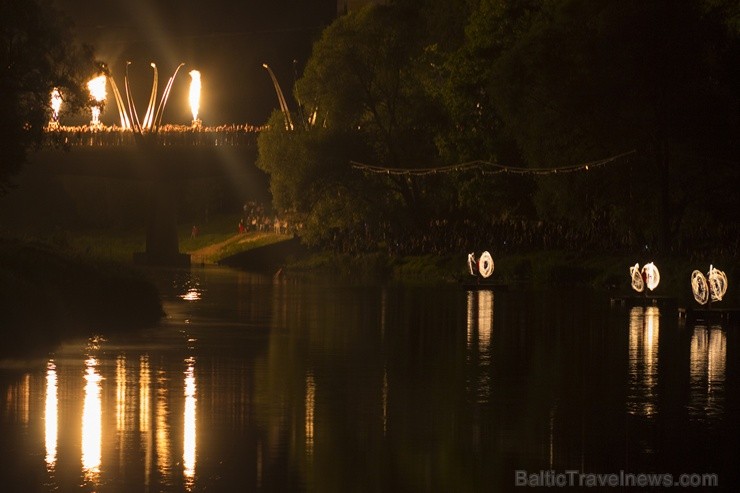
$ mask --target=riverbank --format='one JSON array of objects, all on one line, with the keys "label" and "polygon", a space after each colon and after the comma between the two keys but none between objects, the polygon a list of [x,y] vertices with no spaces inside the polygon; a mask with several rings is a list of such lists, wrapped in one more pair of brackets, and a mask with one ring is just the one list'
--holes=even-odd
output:
[{"label": "riverbank", "polygon": [[[725,272],[730,280],[724,304],[740,305],[740,291],[734,286],[734,280],[740,278],[740,268],[734,258],[696,259],[659,255],[651,256],[601,252],[574,252],[559,250],[525,252],[498,256],[492,251],[495,269],[490,279],[502,284],[513,286],[525,286],[537,289],[565,286],[582,286],[616,293],[631,294],[629,267],[638,262],[642,264],[652,261],[659,267],[661,278],[660,284],[655,293],[686,301],[692,301],[690,278],[692,270],[708,271],[710,263]],[[456,283],[473,279],[468,270],[466,251],[456,256],[443,256],[433,255],[392,257],[379,253],[356,255],[344,255],[325,252],[314,252],[285,266],[283,270],[286,276],[334,276],[339,278],[369,281],[427,283]]]},{"label": "riverbank", "polygon": [[[222,263],[238,269],[263,271],[296,278],[333,278],[344,281],[421,283],[428,284],[456,283],[471,280],[467,265],[467,250],[454,255],[391,256],[381,251],[353,255],[303,248],[285,251],[277,245],[292,237],[270,232],[248,232],[237,235],[236,228],[240,215],[215,215],[208,223],[201,226],[199,236],[193,237],[187,223],[180,226],[180,250],[191,254],[193,264]],[[740,278],[740,267],[734,257],[716,258],[697,254],[691,257],[655,254],[640,251],[635,253],[594,251],[547,250],[513,250],[510,245],[506,253],[490,249],[495,265],[492,279],[499,283],[515,286],[542,288],[562,286],[583,286],[625,295],[631,294],[629,268],[636,263],[654,262],[660,270],[661,281],[656,294],[692,302],[690,276],[694,268],[706,272],[711,264],[724,271],[730,280],[725,305],[740,305],[740,290],[736,289],[734,282]],[[116,260],[130,259],[136,234],[123,234],[112,237],[98,233],[95,237],[79,234],[68,242],[78,251],[118,252]],[[258,255],[256,250],[266,250]],[[264,255],[273,255],[265,260]]]},{"label": "riverbank", "polygon": [[145,276],[132,266],[81,255],[55,248],[41,242],[0,238],[0,334],[4,341],[0,348],[0,358],[18,356],[28,357],[51,351],[62,339],[88,335],[93,330],[104,334],[132,327],[148,327],[158,323],[163,314],[162,307],[158,292]]}]

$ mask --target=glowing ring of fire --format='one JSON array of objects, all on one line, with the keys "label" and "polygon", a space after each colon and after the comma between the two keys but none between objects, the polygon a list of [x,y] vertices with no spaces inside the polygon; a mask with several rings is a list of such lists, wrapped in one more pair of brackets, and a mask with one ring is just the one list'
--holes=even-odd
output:
[{"label": "glowing ring of fire", "polygon": [[695,299],[699,304],[703,305],[707,303],[709,298],[709,287],[706,279],[703,273],[697,270],[694,270],[691,275],[691,281],[692,291]]},{"label": "glowing ring of fire", "polygon": [[630,267],[631,285],[632,289],[639,293],[639,292],[643,292],[644,288],[644,284],[640,270],[639,264],[637,262],[635,265]]},{"label": "glowing ring of fire", "polygon": [[721,301],[726,292],[728,283],[727,278],[724,272],[710,266],[710,269],[708,273],[708,283],[712,301]]},{"label": "glowing ring of fire", "polygon": [[479,271],[482,277],[487,278],[491,275],[494,269],[494,263],[492,257],[488,251],[484,251],[478,261]]},{"label": "glowing ring of fire", "polygon": [[642,271],[645,277],[645,283],[648,289],[652,291],[657,287],[660,281],[660,276],[658,268],[651,262],[644,265]]}]

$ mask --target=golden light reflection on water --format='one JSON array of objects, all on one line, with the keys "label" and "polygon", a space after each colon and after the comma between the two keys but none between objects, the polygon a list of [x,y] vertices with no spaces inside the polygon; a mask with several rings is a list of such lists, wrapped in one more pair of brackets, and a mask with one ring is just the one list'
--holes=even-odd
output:
[{"label": "golden light reflection on water", "polygon": [[150,386],[151,382],[149,362],[147,354],[140,357],[139,374],[139,432],[148,432],[150,429],[150,414],[151,392]]},{"label": "golden light reflection on water", "polygon": [[629,363],[630,393],[628,397],[628,407],[631,414],[646,416],[653,416],[657,411],[656,407],[657,397],[659,333],[660,313],[658,307],[633,307],[630,312],[629,341]]},{"label": "golden light reflection on water", "polygon": [[305,443],[306,453],[309,457],[313,455],[314,437],[314,420],[315,398],[315,388],[316,390],[315,380],[313,375],[310,371],[306,376],[305,384],[306,386],[305,409],[304,430],[305,428]]},{"label": "golden light reflection on water", "polygon": [[170,447],[170,434],[168,420],[169,415],[167,399],[168,399],[168,393],[167,384],[168,380],[164,371],[160,370],[157,375],[157,388],[156,415],[155,419],[156,435],[157,470],[163,483],[167,484],[170,476],[170,464],[171,460]]},{"label": "golden light reflection on water", "polygon": [[45,428],[45,445],[46,455],[45,460],[49,473],[53,472],[56,466],[58,431],[58,398],[57,391],[58,387],[57,380],[58,382],[56,367],[52,359],[47,364],[44,422]]},{"label": "golden light reflection on water", "polygon": [[148,355],[141,355],[139,359],[139,430],[141,437],[141,442],[144,449],[144,481],[146,486],[148,486],[151,478],[151,467],[153,448],[152,437],[150,432],[151,424],[151,373]]},{"label": "golden light reflection on water", "polygon": [[479,347],[480,351],[487,354],[490,346],[493,321],[493,311],[494,295],[492,291],[488,290],[482,290],[478,292],[478,319]]},{"label": "golden light reflection on water", "polygon": [[102,378],[97,369],[98,362],[96,358],[90,356],[86,361],[85,381],[82,423],[82,453],[81,460],[85,481],[94,483],[98,481],[100,472],[102,437],[102,419],[101,384]]},{"label": "golden light reflection on water", "polygon": [[473,332],[475,328],[475,292],[471,291],[467,291],[467,321],[466,326],[467,342],[467,346],[469,350],[473,343]]},{"label": "golden light reflection on water", "polygon": [[180,295],[180,298],[187,301],[197,301],[201,299],[201,291],[197,288],[189,288],[186,293]]},{"label": "golden light reflection on water", "polygon": [[204,291],[199,278],[194,275],[188,275],[186,278],[173,281],[173,285],[180,293],[178,297],[186,301],[198,301],[202,299],[203,291]]},{"label": "golden light reflection on water", "polygon": [[383,413],[383,434],[385,435],[387,432],[388,410],[388,375],[387,368],[384,368],[383,377],[382,399]]},{"label": "golden light reflection on water", "polygon": [[30,374],[24,374],[18,383],[13,385],[8,386],[6,393],[6,411],[8,415],[13,416],[24,425],[28,425],[29,421],[30,401]]},{"label": "golden light reflection on water", "polygon": [[724,388],[726,368],[726,332],[720,327],[695,326],[691,340],[690,349],[690,385],[691,389],[690,408],[693,413],[701,416],[718,414],[723,411],[724,399]]},{"label": "golden light reflection on water", "polygon": [[185,403],[184,410],[183,451],[183,473],[185,481],[185,485],[188,490],[192,490],[194,484],[196,460],[196,396],[195,359],[191,357],[186,360],[187,366],[185,373],[184,386]]},{"label": "golden light reflection on water", "polygon": [[126,404],[126,390],[127,386],[126,373],[126,361],[125,356],[119,355],[116,359],[116,428],[119,432],[125,430]]},{"label": "golden light reflection on water", "polygon": [[490,372],[491,362],[491,345],[493,324],[494,294],[491,290],[468,291],[467,302],[467,358],[469,363],[476,367],[476,378],[469,382],[468,390],[475,393],[477,402],[484,403],[489,401],[491,392]]}]

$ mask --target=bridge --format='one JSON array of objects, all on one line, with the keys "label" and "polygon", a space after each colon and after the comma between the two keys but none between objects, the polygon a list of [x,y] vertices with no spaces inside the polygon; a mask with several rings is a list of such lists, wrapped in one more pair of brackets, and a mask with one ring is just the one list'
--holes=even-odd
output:
[{"label": "bridge", "polygon": [[[145,251],[137,253],[134,258],[137,263],[152,265],[189,265],[190,257],[178,251],[175,184],[184,178],[227,172],[234,181],[246,180],[245,171],[256,162],[256,139],[260,128],[248,125],[222,125],[214,127],[204,127],[198,117],[200,105],[201,75],[197,70],[190,71],[191,81],[189,99],[193,119],[190,126],[162,124],[163,115],[176,76],[185,63],[179,64],[169,79],[158,103],[158,67],[152,62],[152,89],[147,107],[140,120],[130,88],[128,61],[124,79],[124,93],[120,92],[108,66],[102,66],[102,73],[87,83],[93,103],[91,107],[92,119],[89,125],[73,127],[60,126],[59,113],[64,98],[56,88],[49,97],[52,114],[47,130],[48,141],[65,147],[70,152],[62,154],[52,145],[33,156],[37,162],[54,162],[52,171],[93,176],[132,178],[146,181],[149,185],[149,212],[147,221]],[[99,119],[108,84],[111,87],[120,119],[120,126],[106,127]],[[293,128],[287,104],[276,77],[268,65],[263,64],[271,78],[288,128]]]},{"label": "bridge", "polygon": [[55,174],[134,180],[146,182],[148,198],[145,251],[134,253],[134,261],[139,264],[166,266],[187,266],[190,262],[190,256],[180,252],[177,231],[177,184],[183,180],[202,177],[225,176],[236,187],[254,187],[254,181],[265,177],[255,166],[259,128],[246,125],[227,125],[215,127],[203,127],[164,125],[157,132],[139,133],[117,127],[58,127],[47,130],[48,144],[30,156],[30,164],[43,172]]}]

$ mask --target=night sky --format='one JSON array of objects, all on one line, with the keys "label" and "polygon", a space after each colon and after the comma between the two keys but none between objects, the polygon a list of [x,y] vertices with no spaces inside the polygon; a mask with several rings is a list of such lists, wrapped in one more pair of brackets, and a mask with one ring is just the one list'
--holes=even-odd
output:
[{"label": "night sky", "polygon": [[[278,104],[273,85],[262,64],[267,63],[276,74],[285,95],[289,99],[295,75],[299,75],[310,54],[312,43],[336,16],[337,0],[124,0],[113,2],[94,0],[56,0],[56,5],[72,19],[79,39],[94,46],[96,58],[108,64],[119,88],[122,92],[126,61],[132,61],[129,71],[138,113],[143,115],[151,89],[152,70],[148,64],[155,62],[159,69],[159,94],[179,63],[186,64],[177,75],[162,123],[188,124],[192,118],[187,101],[190,81],[189,71],[195,69],[201,72],[203,85],[200,114],[203,125],[236,124],[263,124]],[[108,102],[101,119],[107,125],[118,123],[118,114],[109,88]],[[62,123],[80,123],[66,121],[62,112]]]}]

